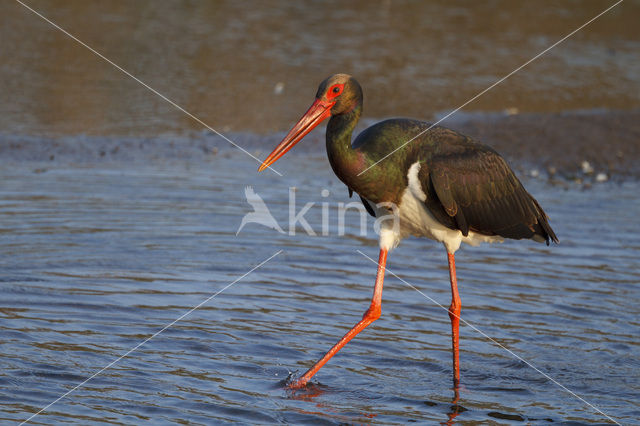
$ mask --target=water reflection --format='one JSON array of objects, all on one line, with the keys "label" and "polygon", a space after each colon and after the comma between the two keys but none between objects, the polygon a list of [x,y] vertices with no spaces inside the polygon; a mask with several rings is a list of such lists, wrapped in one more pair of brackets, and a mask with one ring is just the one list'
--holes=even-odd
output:
[{"label": "water reflection", "polygon": [[467,410],[459,404],[460,395],[459,394],[459,387],[457,386],[453,388],[454,395],[451,403],[450,410],[447,414],[448,420],[442,424],[450,426],[456,423],[454,421],[458,415]]}]

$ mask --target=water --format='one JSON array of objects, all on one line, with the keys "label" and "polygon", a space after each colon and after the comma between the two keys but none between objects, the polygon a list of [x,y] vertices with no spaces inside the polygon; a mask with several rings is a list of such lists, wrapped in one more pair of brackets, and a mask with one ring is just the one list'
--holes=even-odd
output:
[{"label": "water", "polygon": [[[349,344],[320,371],[307,389],[291,393],[282,386],[290,373],[301,374],[351,327],[369,305],[376,267],[357,250],[376,259],[377,245],[370,218],[366,236],[360,235],[358,212],[349,209],[344,236],[339,234],[338,205],[351,200],[328,166],[319,130],[274,166],[285,176],[256,172],[257,163],[15,2],[0,3],[0,313],[0,422],[14,424],[30,418],[33,424],[240,423],[356,423],[565,424],[634,423],[640,418],[639,278],[640,100],[637,24],[640,3],[626,1],[443,123],[495,146],[510,162],[548,213],[562,244],[548,248],[528,241],[461,249],[456,256],[463,318],[478,329],[461,325],[461,386],[458,399],[451,388],[450,324],[444,307],[451,301],[444,248],[428,240],[408,239],[389,256],[382,317]],[[361,2],[263,3],[253,8],[238,2],[32,1],[28,4],[261,159],[311,103],[318,82],[335,71],[357,76],[365,91],[365,125],[395,115],[437,120],[609,6],[602,2],[540,3]],[[296,187],[296,212],[314,202],[305,217],[317,235],[310,237],[299,223],[294,236],[250,223],[236,236],[242,217],[252,209],[244,199],[247,184],[262,197],[279,224],[289,232],[289,188]],[[595,171],[583,172],[585,160]]]},{"label": "water", "polygon": [[[345,236],[337,235],[337,203],[347,201],[346,189],[331,176],[326,159],[292,154],[277,164],[286,177],[255,173],[255,164],[242,154],[219,155],[208,160],[39,167],[27,162],[2,170],[0,267],[3,295],[0,301],[2,421],[22,421],[275,254],[282,252],[34,418],[34,422],[74,424],[159,422],[344,423],[446,422],[458,410],[457,422],[607,422],[606,418],[467,326],[461,328],[462,385],[458,405],[452,404],[449,320],[446,311],[389,274],[383,296],[383,316],[323,367],[311,388],[291,394],[281,386],[290,371],[302,372],[360,318],[369,303],[376,267],[355,250],[377,258],[375,237],[361,238],[357,212],[349,211]],[[567,188],[532,179],[524,182],[546,208],[562,244],[549,248],[528,241],[461,249],[457,257],[464,319],[621,423],[634,423],[639,416],[638,274],[640,270],[638,183],[603,184],[586,191],[570,183]],[[388,269],[446,307],[450,298],[444,249],[428,240],[408,239],[390,255]],[[288,218],[288,185],[297,185],[297,211],[307,202],[316,202],[305,217],[316,232],[322,231],[322,202],[329,203],[329,235],[309,236],[299,228],[295,237],[250,223],[236,236],[242,215],[252,210],[244,200],[244,186],[250,183],[285,229]],[[331,190],[328,198],[318,196],[323,188]]]},{"label": "water", "polygon": [[[198,2],[176,1],[172,2],[107,0],[99,2],[59,0],[28,0],[27,4],[219,131],[247,131],[263,133],[286,130],[309,105],[320,80],[339,71],[357,76],[365,91],[365,114],[369,117],[403,116],[430,119],[434,114],[456,108],[610,6],[614,1],[539,2],[529,3],[500,1],[453,4],[444,0],[427,2],[357,1],[306,2],[298,4],[271,0],[252,6],[232,1]],[[157,134],[202,128],[195,122],[15,2],[7,1],[0,3],[0,94],[0,128],[3,132],[54,135],[84,134],[99,135]],[[637,28],[640,4],[627,0],[465,108],[469,111],[555,112],[599,108],[640,109],[640,41]]]}]

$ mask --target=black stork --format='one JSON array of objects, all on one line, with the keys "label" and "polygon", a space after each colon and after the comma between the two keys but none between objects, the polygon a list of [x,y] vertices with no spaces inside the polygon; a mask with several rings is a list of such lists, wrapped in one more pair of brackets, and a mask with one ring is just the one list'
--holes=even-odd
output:
[{"label": "black stork", "polygon": [[[380,317],[383,282],[387,255],[402,239],[410,235],[430,238],[443,243],[447,251],[452,297],[449,313],[452,329],[453,369],[454,389],[459,385],[459,324],[461,304],[457,286],[454,254],[462,242],[473,245],[485,242],[501,242],[504,238],[531,239],[540,242],[558,241],[541,206],[526,190],[502,157],[491,148],[450,129],[411,119],[389,119],[365,129],[351,142],[352,133],[362,113],[363,103],[362,89],[354,78],[345,74],[336,74],[323,81],[319,86],[314,103],[258,169],[262,171],[281,157],[315,127],[327,118],[326,145],[329,161],[335,174],[348,187],[349,193],[356,192],[369,212],[375,215],[392,215],[397,221],[383,221],[379,236],[380,249],[377,274],[371,303],[360,321],[302,376],[289,384],[290,389],[303,387],[323,365],[364,328]],[[387,155],[402,146],[392,155]]]}]

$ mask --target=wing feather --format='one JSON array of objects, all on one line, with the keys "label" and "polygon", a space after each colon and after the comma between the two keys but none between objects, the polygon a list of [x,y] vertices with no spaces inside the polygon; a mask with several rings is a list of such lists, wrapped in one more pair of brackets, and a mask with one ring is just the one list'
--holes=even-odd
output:
[{"label": "wing feather", "polygon": [[[503,158],[489,147],[466,141],[445,151],[436,152],[421,168],[419,176],[422,186],[427,189],[427,199],[425,203],[433,215],[451,229],[459,229],[466,237],[470,231],[487,235],[497,235],[514,239],[542,237],[548,244],[550,239],[557,242],[557,238],[549,225],[547,216],[534,198],[527,192]],[[449,219],[443,218],[443,212]]]}]

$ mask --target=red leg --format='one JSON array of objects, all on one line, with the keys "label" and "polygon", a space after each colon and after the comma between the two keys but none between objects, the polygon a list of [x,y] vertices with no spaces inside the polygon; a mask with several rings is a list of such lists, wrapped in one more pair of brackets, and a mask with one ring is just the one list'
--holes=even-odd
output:
[{"label": "red leg", "polygon": [[317,372],[326,362],[330,359],[346,344],[361,331],[374,321],[380,317],[381,311],[381,299],[387,254],[387,250],[381,249],[379,257],[377,275],[371,304],[367,311],[363,314],[363,319],[359,322],[348,332],[312,367],[301,377],[289,385],[290,388],[294,389],[303,387]]},{"label": "red leg", "polygon": [[452,329],[453,370],[453,378],[454,388],[458,388],[460,380],[459,361],[459,324],[461,308],[461,302],[458,292],[456,274],[454,253],[448,253],[448,260],[452,297],[452,301],[449,309],[449,313]]}]

